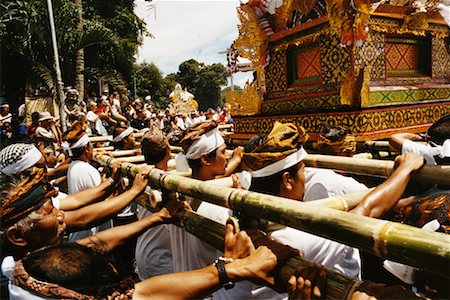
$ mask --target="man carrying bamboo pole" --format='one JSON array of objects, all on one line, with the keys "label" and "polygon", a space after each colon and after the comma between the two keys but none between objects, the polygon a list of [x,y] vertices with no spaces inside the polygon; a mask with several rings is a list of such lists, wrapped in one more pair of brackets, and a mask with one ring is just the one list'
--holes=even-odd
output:
[{"label": "man carrying bamboo pole", "polygon": [[[215,121],[207,121],[192,126],[187,129],[186,134],[182,141],[182,147],[185,154],[186,162],[192,170],[192,178],[208,181],[214,179],[218,176],[225,174],[227,166],[227,159],[225,154],[226,146]],[[171,235],[172,250],[174,266],[174,271],[181,271],[198,268],[205,265],[212,259],[223,254],[205,242],[179,228],[172,228]],[[213,294],[214,299],[282,299],[286,298],[286,294],[281,294],[269,288],[260,289],[260,286],[248,281],[244,281],[237,284],[233,289],[229,290],[222,289]],[[192,199],[190,202],[192,209],[202,216],[222,224],[232,215],[232,211],[223,207],[196,199]],[[180,159],[177,159],[177,167],[178,169]]]},{"label": "man carrying bamboo pole", "polygon": [[[73,194],[77,192],[98,186],[101,181],[101,176],[98,170],[89,163],[92,158],[93,152],[93,148],[85,131],[81,126],[76,126],[64,136],[65,141],[62,145],[63,148],[72,159],[67,174],[68,194]],[[99,231],[112,227],[112,220],[108,220],[99,226],[89,229],[71,233],[69,237],[69,241],[74,241],[88,236]]]},{"label": "man carrying bamboo pole", "polygon": [[[170,224],[163,224],[149,229],[143,233],[137,238],[135,254],[137,270],[139,278],[143,280],[154,276],[172,273],[174,272],[173,266],[171,245],[170,240],[170,228],[174,226]],[[170,146],[164,133],[160,130],[158,126],[153,126],[150,131],[147,131],[142,138],[141,143],[141,151],[145,158],[145,162],[150,165],[154,165],[157,168],[165,171],[169,168],[167,164],[170,158]],[[138,204],[137,212],[137,216],[139,220],[151,215],[152,213],[142,206]]]},{"label": "man carrying bamboo pole", "polygon": [[[301,161],[307,156],[302,146],[304,131],[299,129],[293,124],[286,124],[276,123],[270,134],[256,142],[253,148],[247,147],[243,160],[244,167],[251,172],[251,183],[250,190],[276,195],[302,201],[306,194],[305,185],[304,163]],[[350,275],[359,269],[359,260],[356,255],[347,255],[352,248],[290,228],[284,228],[271,233],[271,237],[300,250],[307,258]],[[421,168],[423,164],[423,158],[412,154],[406,154],[397,159],[398,167],[389,179],[378,187],[375,191],[368,194],[363,200],[351,213],[355,213],[376,218],[380,217],[392,209],[403,194],[412,172]]]}]

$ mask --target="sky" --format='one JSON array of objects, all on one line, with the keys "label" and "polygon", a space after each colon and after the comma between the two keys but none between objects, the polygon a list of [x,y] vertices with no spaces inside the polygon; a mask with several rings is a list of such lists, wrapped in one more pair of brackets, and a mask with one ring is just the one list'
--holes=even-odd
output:
[{"label": "sky", "polygon": [[[219,63],[226,64],[226,55],[217,53],[227,49],[238,36],[237,25],[239,21],[237,15],[236,9],[239,5],[239,1],[231,0],[219,1],[215,0],[203,1],[191,1],[155,0],[148,2],[142,1],[136,1],[136,14],[147,22],[147,29],[155,38],[145,37],[144,42],[139,51],[137,58],[138,63],[151,62],[158,66],[165,75],[177,72],[180,63],[191,58],[206,64]],[[234,84],[242,87],[248,79],[253,77],[251,72],[233,74]],[[154,8],[150,9],[149,3],[153,4]]]}]

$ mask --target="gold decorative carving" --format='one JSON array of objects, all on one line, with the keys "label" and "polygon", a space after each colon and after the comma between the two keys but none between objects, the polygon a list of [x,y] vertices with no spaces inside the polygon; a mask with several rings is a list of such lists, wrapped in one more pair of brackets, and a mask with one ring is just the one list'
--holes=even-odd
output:
[{"label": "gold decorative carving", "polygon": [[240,93],[233,91],[227,91],[225,96],[226,98],[226,102],[231,105],[231,115],[252,115],[257,114],[261,112],[262,97],[258,91],[257,83],[253,82],[245,84],[243,91]]}]

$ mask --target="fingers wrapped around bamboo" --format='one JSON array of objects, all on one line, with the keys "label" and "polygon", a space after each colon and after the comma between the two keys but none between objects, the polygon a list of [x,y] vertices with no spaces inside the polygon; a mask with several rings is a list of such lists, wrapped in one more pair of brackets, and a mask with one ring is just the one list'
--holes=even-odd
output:
[{"label": "fingers wrapped around bamboo", "polygon": [[[178,192],[219,205],[244,212],[249,215],[268,220],[302,230],[358,248],[378,256],[420,268],[450,278],[450,236],[441,233],[429,232],[410,226],[392,222],[365,217],[324,207],[317,209],[311,209],[311,205],[285,198],[219,186],[193,179],[170,174],[154,168],[150,173],[150,184],[155,188]],[[131,164],[123,163],[121,169],[134,176],[140,169]],[[96,156],[96,160],[103,165],[114,165],[116,159],[104,156]]]},{"label": "fingers wrapped around bamboo", "polygon": [[[313,167],[327,168],[345,171],[351,173],[387,177],[394,171],[394,161],[374,160],[362,159],[347,157],[309,154],[303,161],[306,166]],[[445,186],[450,186],[450,166],[434,165],[425,165],[420,172],[413,174],[412,179],[427,183],[444,185]]]}]

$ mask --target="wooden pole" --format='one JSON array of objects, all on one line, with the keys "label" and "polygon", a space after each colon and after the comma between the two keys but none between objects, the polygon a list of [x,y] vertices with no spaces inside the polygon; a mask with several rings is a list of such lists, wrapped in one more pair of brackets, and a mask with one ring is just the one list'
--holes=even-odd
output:
[{"label": "wooden pole", "polygon": [[108,135],[104,136],[95,136],[89,137],[89,139],[91,143],[100,142],[105,142],[112,141],[113,137],[114,136]]},{"label": "wooden pole", "polygon": [[[222,206],[241,211],[249,215],[275,222],[302,230],[358,248],[381,257],[417,267],[450,278],[450,236],[441,233],[429,232],[410,226],[388,221],[375,219],[339,211],[325,207],[318,209],[311,209],[311,205],[289,199],[242,190],[234,189],[210,184],[197,180],[170,174],[154,168],[150,173],[150,183],[154,188],[175,191]],[[113,165],[118,161],[105,155],[97,155],[94,159],[103,165]],[[134,176],[140,168],[128,163],[122,163],[122,170]]]},{"label": "wooden pole", "polygon": [[[333,169],[345,171],[351,173],[376,176],[387,177],[394,171],[394,163],[393,161],[361,159],[348,157],[334,156],[325,155],[309,154],[303,161],[307,167],[315,167]],[[413,174],[412,179],[417,181],[448,186],[450,186],[450,166],[436,165],[425,165],[420,172]]]},{"label": "wooden pole", "polygon": [[94,148],[94,151],[113,151],[114,149],[114,147],[112,146],[108,146],[106,147],[102,147]]}]

